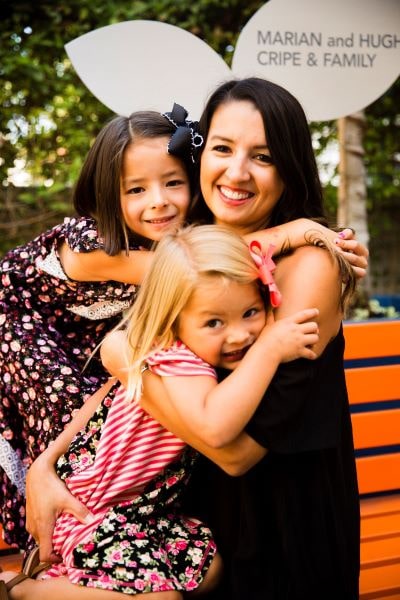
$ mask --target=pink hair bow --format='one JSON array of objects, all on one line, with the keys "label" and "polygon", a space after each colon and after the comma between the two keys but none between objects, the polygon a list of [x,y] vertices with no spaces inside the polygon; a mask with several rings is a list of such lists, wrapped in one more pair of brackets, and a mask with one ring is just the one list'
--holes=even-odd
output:
[{"label": "pink hair bow", "polygon": [[272,258],[272,256],[275,246],[270,244],[266,255],[263,251],[261,244],[254,239],[249,246],[251,256],[258,268],[259,277],[263,284],[268,285],[270,297],[270,301],[273,308],[278,307],[281,303],[282,296],[273,278],[273,271],[275,270],[276,266]]}]

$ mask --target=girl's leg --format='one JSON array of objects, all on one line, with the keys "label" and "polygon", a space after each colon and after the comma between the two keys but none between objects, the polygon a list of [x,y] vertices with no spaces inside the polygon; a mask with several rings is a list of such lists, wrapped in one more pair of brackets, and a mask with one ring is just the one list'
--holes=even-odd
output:
[{"label": "girl's leg", "polygon": [[[119,600],[126,599],[127,596],[121,592],[116,592],[79,586],[71,583],[64,576],[59,578],[40,580],[27,579],[21,582],[11,589],[8,593],[10,600],[53,600],[57,597],[57,600]],[[137,594],[145,600],[182,600],[182,595],[178,592],[172,591]],[[8,572],[3,572],[0,577],[5,581],[9,581],[17,574]]]}]

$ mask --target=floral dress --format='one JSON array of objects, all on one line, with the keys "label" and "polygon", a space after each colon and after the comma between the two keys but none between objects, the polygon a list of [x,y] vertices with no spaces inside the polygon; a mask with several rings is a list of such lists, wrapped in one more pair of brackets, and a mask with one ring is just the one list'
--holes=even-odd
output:
[{"label": "floral dress", "polygon": [[[58,460],[57,471],[72,493],[91,510],[93,517],[90,523],[80,523],[72,514],[64,513],[57,519],[53,536],[53,548],[64,560],[48,569],[47,577],[67,576],[72,583],[131,594],[171,590],[190,591],[199,585],[216,552],[216,548],[209,529],[196,519],[183,516],[179,510],[179,499],[187,482],[196,454],[186,449],[185,443],[168,431],[141,408],[137,401],[128,400],[124,387],[116,385],[110,391],[84,429],[75,436],[66,454]],[[150,370],[162,376],[184,375],[205,375],[217,378],[214,369],[195,355],[180,341],[165,351],[158,352],[148,359]]]},{"label": "floral dress", "polygon": [[98,359],[92,359],[86,369],[82,371],[91,353],[103,337],[119,320],[122,312],[135,298],[137,287],[114,281],[94,282],[71,281],[63,271],[58,252],[59,245],[65,240],[74,252],[89,252],[103,247],[98,235],[95,222],[92,218],[81,217],[68,219],[26,244],[8,252],[0,264],[1,281],[0,298],[0,515],[7,543],[23,547],[26,542],[24,499],[26,470],[31,463],[62,430],[74,411],[105,381],[106,375]]}]

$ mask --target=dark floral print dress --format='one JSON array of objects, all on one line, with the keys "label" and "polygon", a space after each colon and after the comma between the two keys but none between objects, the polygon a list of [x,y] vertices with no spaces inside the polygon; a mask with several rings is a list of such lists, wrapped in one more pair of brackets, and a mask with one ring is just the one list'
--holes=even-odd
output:
[{"label": "dark floral print dress", "polygon": [[103,247],[98,235],[95,220],[82,217],[68,219],[26,244],[8,252],[0,264],[1,282],[0,299],[0,517],[7,543],[23,547],[26,542],[24,498],[26,470],[31,463],[62,430],[69,421],[74,410],[105,381],[106,375],[98,359],[91,360],[86,370],[82,370],[91,353],[107,332],[116,324],[135,297],[137,290],[135,286],[114,281],[94,282],[80,282],[69,280],[62,268],[58,252],[59,245],[65,240],[74,252],[89,252]]},{"label": "dark floral print dress", "polygon": [[54,549],[63,557],[63,563],[55,564],[47,573],[47,577],[67,576],[71,582],[80,585],[132,594],[171,590],[190,591],[196,589],[201,582],[216,552],[216,547],[209,529],[199,521],[181,514],[179,502],[192,470],[197,454],[150,417],[136,402],[127,400],[124,388],[116,384],[107,395],[85,427],[75,436],[68,450],[57,462],[57,473],[93,513],[93,521],[84,525],[66,512],[58,518],[53,538]]}]

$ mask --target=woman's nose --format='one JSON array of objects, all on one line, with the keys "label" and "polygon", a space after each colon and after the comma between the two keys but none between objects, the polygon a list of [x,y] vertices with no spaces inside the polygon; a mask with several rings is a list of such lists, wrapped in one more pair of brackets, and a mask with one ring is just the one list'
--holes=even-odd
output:
[{"label": "woman's nose", "polygon": [[235,155],[230,158],[229,163],[227,167],[226,173],[228,178],[232,181],[246,181],[250,178],[247,159],[243,156]]}]

